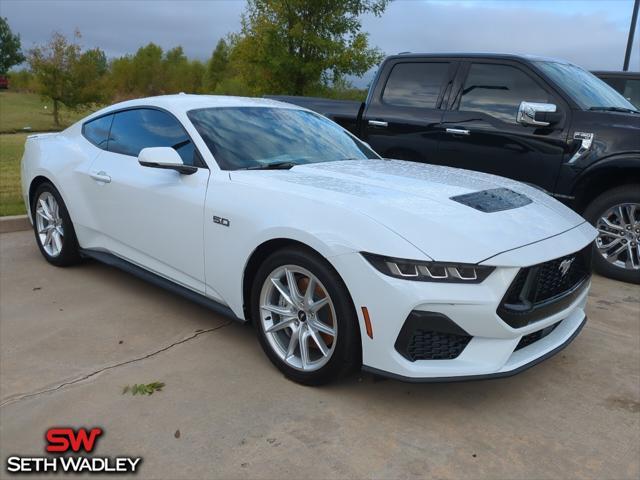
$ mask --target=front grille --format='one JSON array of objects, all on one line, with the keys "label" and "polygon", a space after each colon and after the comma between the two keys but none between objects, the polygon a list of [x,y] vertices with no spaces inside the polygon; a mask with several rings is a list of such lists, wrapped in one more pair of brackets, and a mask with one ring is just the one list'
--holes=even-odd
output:
[{"label": "front grille", "polygon": [[512,283],[498,309],[497,313],[506,323],[515,328],[523,327],[535,321],[553,314],[563,309],[580,293],[591,273],[591,254],[592,248],[590,244],[579,252],[530,267],[521,269]]},{"label": "front grille", "polygon": [[557,327],[559,323],[557,323],[552,325],[541,330],[536,331],[522,337],[515,349],[515,351],[519,350],[528,346],[547,336]]},{"label": "front grille", "polygon": [[415,330],[407,348],[407,353],[411,361],[420,360],[450,360],[458,357],[470,341],[472,337],[432,331]]}]

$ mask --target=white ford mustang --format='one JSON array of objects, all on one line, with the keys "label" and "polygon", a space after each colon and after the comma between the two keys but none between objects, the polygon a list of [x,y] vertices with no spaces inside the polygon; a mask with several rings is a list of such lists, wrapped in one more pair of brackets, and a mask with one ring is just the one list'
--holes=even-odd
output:
[{"label": "white ford mustang", "polygon": [[23,193],[41,252],[49,263],[64,267],[88,256],[128,271],[242,321],[253,321],[266,356],[288,377],[304,384],[320,384],[361,365],[371,371],[410,381],[481,378],[514,374],[557,352],[575,337],[586,321],[584,310],[590,281],[590,246],[597,232],[578,215],[540,191],[514,181],[475,172],[379,158],[368,146],[325,117],[291,105],[267,100],[179,94],[124,102],[101,110],[59,133],[29,136],[22,164]]}]

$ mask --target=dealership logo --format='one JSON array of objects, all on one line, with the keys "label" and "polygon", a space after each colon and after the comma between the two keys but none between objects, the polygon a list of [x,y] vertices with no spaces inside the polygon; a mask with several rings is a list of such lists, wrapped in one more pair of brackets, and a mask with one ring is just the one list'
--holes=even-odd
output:
[{"label": "dealership logo", "polygon": [[45,435],[46,443],[45,452],[60,455],[36,457],[9,456],[7,460],[6,470],[10,473],[112,473],[116,474],[135,473],[141,462],[142,457],[96,457],[85,455],[92,452],[96,447],[99,439],[104,433],[103,429],[98,427],[89,429],[83,428],[56,427],[48,430]]},{"label": "dealership logo", "polygon": [[575,257],[572,257],[574,258],[564,260],[560,263],[559,268],[561,275],[561,277],[564,277],[568,272],[571,266],[575,259]]},{"label": "dealership logo", "polygon": [[89,431],[87,429],[81,428],[76,431],[70,428],[52,428],[47,431],[46,436],[47,444],[46,451],[52,453],[68,452],[70,450],[76,453],[82,449],[88,453],[92,452],[97,439],[103,432],[101,428],[94,428]]}]

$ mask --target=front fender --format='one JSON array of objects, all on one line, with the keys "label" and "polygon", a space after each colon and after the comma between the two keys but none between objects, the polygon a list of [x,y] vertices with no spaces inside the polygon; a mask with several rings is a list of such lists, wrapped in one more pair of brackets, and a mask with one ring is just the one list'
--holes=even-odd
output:
[{"label": "front fender", "polygon": [[580,172],[572,189],[571,194],[575,199],[575,207],[578,211],[582,211],[590,201],[601,193],[608,189],[628,183],[640,182],[640,153],[631,152],[609,156],[593,163]]},{"label": "front fender", "polygon": [[[287,239],[306,245],[319,253],[331,264],[341,276],[340,265],[331,260],[337,256],[353,252],[368,251],[404,258],[431,260],[426,255],[394,232],[367,216],[353,210],[318,199],[307,198],[272,189],[230,181],[226,175],[212,174],[208,188],[204,217],[205,255],[205,275],[208,295],[228,305],[238,317],[244,318],[243,305],[243,290],[244,268],[256,248],[268,241],[278,239]],[[228,220],[228,226],[213,221],[214,216]]]}]

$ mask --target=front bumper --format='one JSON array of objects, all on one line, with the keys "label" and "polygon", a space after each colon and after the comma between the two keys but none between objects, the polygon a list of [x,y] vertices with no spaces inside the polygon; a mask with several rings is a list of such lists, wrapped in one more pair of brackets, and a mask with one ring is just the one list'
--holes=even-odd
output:
[{"label": "front bumper", "polygon": [[[448,377],[407,377],[379,370],[373,367],[363,365],[363,369],[374,374],[412,383],[417,383],[467,381],[501,378],[512,376],[530,368],[551,357],[562,350],[574,340],[587,322],[587,317],[584,316],[578,327],[574,329],[566,340],[553,348],[537,357],[528,360],[523,363],[522,359],[517,358],[516,351],[510,358],[510,359],[501,370],[493,373],[474,375],[463,375]],[[542,341],[539,339],[537,343]]]},{"label": "front bumper", "polygon": [[[496,257],[492,264],[498,267],[482,284],[459,284],[420,282],[393,278],[376,271],[360,254],[352,253],[333,257],[333,261],[348,286],[359,316],[362,341],[363,369],[407,381],[442,381],[465,380],[513,375],[549,357],[569,344],[577,335],[586,322],[585,307],[591,281],[562,309],[521,328],[512,328],[497,313],[498,307],[520,268],[580,250],[591,241],[590,232],[576,230],[559,235],[563,247],[546,249],[543,256],[536,252],[536,262],[531,261],[532,246],[523,247],[523,255],[518,257],[517,250],[508,253],[507,260]],[[449,319],[472,338],[457,357],[445,360],[433,359],[412,361],[398,351],[395,344],[406,319],[414,311],[439,314]],[[554,325],[551,333],[522,348],[517,348],[523,337]],[[373,339],[367,335],[361,307],[367,307],[373,331]],[[523,262],[517,266],[513,265],[514,258]],[[508,266],[498,266],[502,263],[512,263]]]}]

